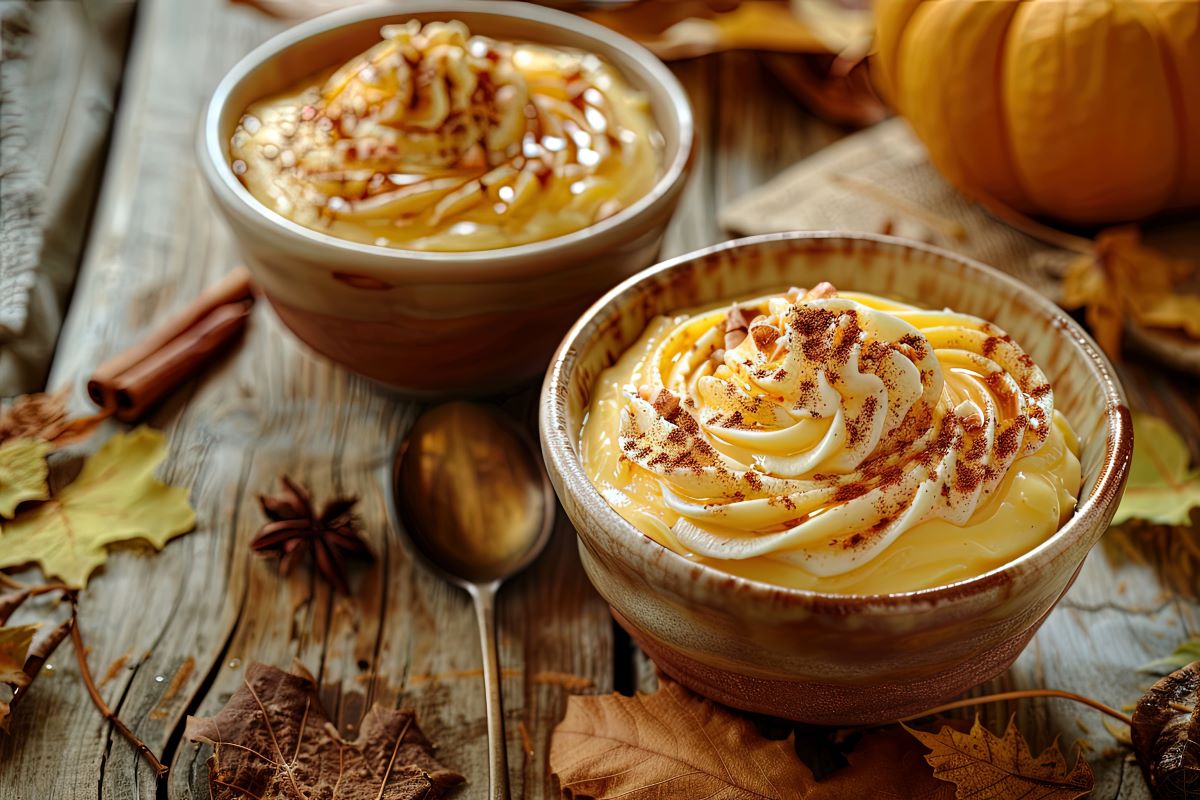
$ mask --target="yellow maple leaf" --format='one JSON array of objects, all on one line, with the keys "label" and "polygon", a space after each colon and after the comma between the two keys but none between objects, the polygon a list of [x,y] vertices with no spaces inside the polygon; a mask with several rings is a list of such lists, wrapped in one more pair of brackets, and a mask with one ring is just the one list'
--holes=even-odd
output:
[{"label": "yellow maple leaf", "polygon": [[49,497],[47,456],[53,448],[45,442],[32,439],[15,439],[0,445],[0,516],[11,519],[20,503],[31,500],[43,500]]},{"label": "yellow maple leaf", "polygon": [[934,777],[955,784],[957,797],[979,800],[1075,800],[1091,793],[1095,777],[1086,760],[1078,755],[1070,771],[1056,740],[1039,755],[1033,756],[1026,741],[1015,725],[1015,716],[1011,718],[1003,736],[997,737],[981,725],[977,716],[969,733],[962,733],[946,725],[937,734],[904,727],[931,750],[924,758],[934,769]]},{"label": "yellow maple leaf", "polygon": [[1151,414],[1133,412],[1134,448],[1126,490],[1112,521],[1114,526],[1135,518],[1161,525],[1189,525],[1191,508],[1200,506],[1200,471],[1189,468],[1190,452],[1185,442],[1168,422]]},{"label": "yellow maple leaf", "polygon": [[188,501],[186,490],[159,482],[152,474],[166,456],[166,441],[161,433],[143,426],[129,433],[112,436],[85,464],[78,478],[48,501],[18,516],[0,531],[0,568],[37,562],[47,576],[56,576],[69,586],[82,588],[95,568],[106,562],[108,545],[137,538],[160,550],[170,539],[193,529],[196,517]]}]

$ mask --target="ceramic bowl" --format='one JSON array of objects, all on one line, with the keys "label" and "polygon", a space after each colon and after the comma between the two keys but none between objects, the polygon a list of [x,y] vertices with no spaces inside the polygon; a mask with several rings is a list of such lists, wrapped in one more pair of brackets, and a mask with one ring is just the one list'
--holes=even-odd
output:
[{"label": "ceramic bowl", "polygon": [[[219,83],[203,117],[199,144],[202,172],[252,274],[286,325],[313,349],[363,375],[413,393],[484,393],[539,375],[566,328],[606,289],[653,262],[688,171],[693,139],[692,115],[686,94],[671,72],[649,52],[625,37],[573,15],[523,3],[458,0],[407,0],[397,3],[349,8],[305,22],[276,36],[247,55]],[[254,101],[284,89],[322,69],[342,63],[377,41],[381,25],[415,19],[423,21],[459,19],[480,35],[578,48],[602,55],[647,95],[664,141],[662,175],[645,197],[613,216],[580,231],[536,243],[489,251],[446,253],[409,251],[350,242],[295,224],[259,203],[232,173],[228,151],[229,140],[244,110]]]},{"label": "ceramic bowl", "polygon": [[[664,672],[690,688],[729,706],[815,724],[852,725],[885,722],[921,712],[999,674],[1013,662],[1072,582],[1088,552],[1105,531],[1123,490],[1132,449],[1132,430],[1123,392],[1111,367],[1087,333],[1049,301],[997,270],[934,248],[887,237],[854,234],[790,233],[754,237],[724,244],[657,265],[628,280],[599,300],[568,333],[547,371],[540,411],[541,441],[548,470],[562,504],[578,530],[582,565],[618,620]],[[885,595],[836,595],[782,588],[736,577],[693,562],[648,538],[614,512],[592,485],[582,468],[577,443],[596,377],[636,340],[654,315],[795,286],[812,286],[825,279],[842,288],[895,297],[933,308],[948,307],[993,321],[1013,335],[1053,381],[1056,403],[1082,439],[1083,486],[1076,514],[1042,545],[1002,567],[973,579],[937,588]]]}]

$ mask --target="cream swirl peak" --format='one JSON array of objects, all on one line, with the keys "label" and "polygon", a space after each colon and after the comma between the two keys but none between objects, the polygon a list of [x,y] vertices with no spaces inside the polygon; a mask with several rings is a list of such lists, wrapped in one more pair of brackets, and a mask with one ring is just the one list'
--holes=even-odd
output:
[{"label": "cream swirl peak", "polygon": [[295,222],[355,241],[425,250],[489,249],[540,240],[583,228],[628,206],[649,191],[658,175],[660,139],[646,100],[615,69],[595,55],[542,45],[510,43],[472,35],[461,22],[410,23],[382,27],[382,40],[323,79],[315,76],[300,87],[250,106],[231,139],[232,169],[257,199]]},{"label": "cream swirl peak", "polygon": [[465,25],[458,22],[420,24],[414,20],[402,25],[383,26],[381,42],[334,72],[321,90],[325,114],[346,136],[335,144],[344,152],[369,142],[379,149],[380,164],[395,170],[464,164],[497,164],[518,153],[527,122],[524,113],[530,92],[523,74],[486,39],[472,39]]},{"label": "cream swirl peak", "polygon": [[[585,456],[594,479],[617,509],[673,549],[724,564],[762,559],[796,568],[816,579],[853,575],[879,560],[905,536],[933,521],[969,530],[986,516],[991,520],[1039,455],[1063,476],[1052,488],[1056,501],[1039,528],[1041,538],[1057,529],[1063,507],[1069,515],[1078,486],[1078,466],[1053,407],[1053,392],[1044,374],[1012,339],[985,320],[949,311],[927,311],[866,295],[839,295],[825,283],[808,293],[800,290],[660,323],[614,368],[629,384],[615,393],[602,378],[584,436]],[[592,425],[616,426],[617,460],[598,458]]]}]

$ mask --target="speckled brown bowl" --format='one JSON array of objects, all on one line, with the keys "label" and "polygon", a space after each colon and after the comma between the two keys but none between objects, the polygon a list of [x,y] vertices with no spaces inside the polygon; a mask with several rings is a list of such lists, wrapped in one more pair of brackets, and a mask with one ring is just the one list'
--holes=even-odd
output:
[{"label": "speckled brown bowl", "polygon": [[[1109,363],[1082,329],[1045,298],[1000,272],[934,248],[878,235],[791,233],[754,237],[720,245],[652,267],[621,284],[595,304],[567,334],[547,373],[540,412],[542,446],[550,477],[579,534],[581,557],[588,575],[624,627],[666,673],[700,693],[731,706],[816,724],[867,724],[897,719],[930,708],[1000,673],[1012,663],[1071,584],[1091,546],[1103,535],[1122,494],[1132,448],[1132,431],[1123,393]],[[645,536],[615,513],[591,484],[578,458],[578,437],[597,375],[631,345],[654,315],[791,286],[812,286],[824,279],[843,289],[868,292],[978,315],[1005,327],[1043,368],[1054,385],[1056,403],[1081,438],[1084,482],[1076,515],[1044,544],[1006,565],[971,580],[933,589],[885,595],[835,595],[781,588],[733,576],[686,559]]]},{"label": "speckled brown bowl", "polygon": [[[201,169],[254,277],[286,325],[311,348],[361,374],[414,394],[486,393],[539,376],[562,334],[587,306],[616,283],[653,262],[687,175],[693,143],[693,122],[688,96],[670,71],[648,51],[620,34],[570,14],[525,3],[472,0],[406,0],[348,8],[305,22],[274,37],[247,55],[219,82],[201,125],[199,151]],[[295,224],[259,203],[232,173],[228,152],[230,138],[245,109],[254,101],[284,89],[322,69],[344,62],[378,40],[381,25],[409,20],[462,20],[473,32],[495,38],[573,47],[602,55],[647,96],[664,142],[662,173],[648,194],[631,206],[585,229],[544,241],[495,250],[456,253],[412,251],[355,243]]]}]

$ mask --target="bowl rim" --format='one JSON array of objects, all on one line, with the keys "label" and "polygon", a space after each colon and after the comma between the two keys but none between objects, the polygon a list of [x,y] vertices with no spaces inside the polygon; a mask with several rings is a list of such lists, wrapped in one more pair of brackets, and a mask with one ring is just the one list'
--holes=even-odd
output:
[{"label": "bowl rim", "polygon": [[[681,574],[684,570],[722,585],[729,597],[743,593],[787,607],[801,607],[828,613],[904,613],[916,606],[927,607],[958,603],[1012,583],[1016,575],[1039,570],[1097,527],[1106,528],[1119,500],[1127,476],[1133,445],[1132,423],[1124,391],[1110,362],[1083,328],[1049,300],[1006,273],[975,260],[935,246],[898,237],[862,232],[820,231],[787,231],[733,239],[672,258],[643,270],[614,287],[587,310],[565,335],[547,370],[539,404],[539,432],[549,473],[561,481],[565,491],[584,496],[606,534],[650,549],[667,571]],[[600,321],[615,303],[638,291],[643,282],[726,251],[746,251],[783,242],[839,241],[870,242],[876,247],[905,249],[952,261],[988,276],[1027,300],[1031,310],[1051,322],[1050,327],[1074,345],[1100,380],[1106,401],[1104,407],[1106,442],[1100,473],[1090,495],[1068,521],[1042,543],[1014,559],[981,575],[948,584],[904,592],[868,594],[840,594],[786,587],[742,577],[686,558],[644,534],[614,511],[585,474],[572,438],[579,435],[567,429],[565,410],[568,384],[587,336],[600,329]],[[591,531],[579,532],[583,544],[593,535]]]},{"label": "bowl rim", "polygon": [[[694,119],[689,97],[677,78],[664,63],[643,46],[613,30],[577,16],[543,6],[512,0],[406,0],[393,4],[374,2],[329,12],[279,32],[243,56],[219,81],[203,111],[199,133],[200,167],[210,187],[230,212],[252,226],[269,228],[304,245],[333,249],[343,256],[348,252],[373,261],[378,268],[399,270],[414,277],[453,280],[480,275],[479,268],[494,268],[495,262],[538,256],[551,269],[561,266],[553,256],[568,256],[571,249],[605,236],[618,241],[643,218],[670,204],[687,176],[695,146]],[[220,130],[220,118],[233,92],[256,68],[307,40],[336,29],[377,19],[381,24],[418,14],[435,14],[448,20],[460,12],[529,21],[569,31],[624,53],[636,63],[641,73],[660,86],[669,98],[665,112],[674,116],[679,127],[677,151],[649,191],[627,208],[584,228],[545,240],[489,250],[461,251],[422,251],[354,242],[297,224],[262,204],[237,178],[226,161]]]}]

